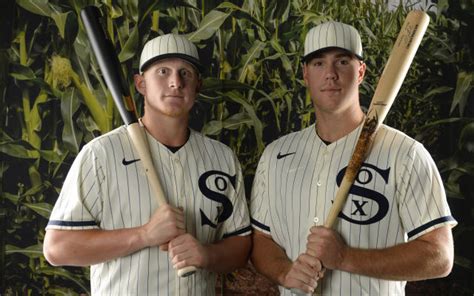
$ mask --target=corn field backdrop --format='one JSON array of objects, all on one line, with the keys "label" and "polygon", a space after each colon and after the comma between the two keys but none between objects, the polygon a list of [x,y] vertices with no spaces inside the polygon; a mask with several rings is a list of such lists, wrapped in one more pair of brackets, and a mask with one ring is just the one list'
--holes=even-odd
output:
[{"label": "corn field backdrop", "polygon": [[[410,4],[389,11],[384,0],[365,1],[361,0],[242,0],[227,2],[212,0],[187,0],[165,1],[137,0],[2,0],[0,6],[0,176],[0,295],[75,295],[89,293],[88,268],[51,267],[42,256],[44,230],[68,169],[81,147],[93,138],[122,124],[91,51],[79,15],[80,8],[93,4],[100,7],[108,34],[114,43],[132,92],[136,94],[131,77],[137,70],[139,52],[145,42],[153,37],[170,32],[186,34],[198,47],[206,68],[204,87],[192,114],[192,127],[231,146],[236,152],[242,164],[248,195],[259,156],[267,144],[281,135],[309,126],[314,120],[310,99],[302,82],[301,59],[304,35],[314,24],[333,19],[353,24],[362,34],[368,72],[362,87],[362,104],[368,105],[393,43],[408,11],[412,8]],[[396,127],[422,142],[432,154],[442,174],[453,213],[459,224],[454,230],[455,242],[455,266],[449,278],[409,284],[407,290],[421,294],[472,295],[474,290],[473,264],[474,236],[474,103],[472,91],[474,85],[473,36],[474,2],[470,0],[439,0],[430,11],[431,23],[387,121],[389,125]],[[243,276],[250,268],[245,270],[221,276],[219,292],[224,294],[257,292],[254,296],[275,291],[271,285],[249,284],[249,280]],[[143,100],[136,95],[136,105],[141,108]]]}]

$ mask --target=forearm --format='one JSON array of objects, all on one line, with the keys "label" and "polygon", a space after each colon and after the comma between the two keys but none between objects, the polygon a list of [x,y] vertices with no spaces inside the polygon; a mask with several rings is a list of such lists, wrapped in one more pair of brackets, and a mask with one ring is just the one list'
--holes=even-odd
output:
[{"label": "forearm", "polygon": [[47,260],[53,265],[87,266],[111,260],[120,257],[126,256],[143,248],[146,247],[141,228],[128,228],[130,229],[110,230],[48,230],[45,237],[44,244],[44,254]]},{"label": "forearm", "polygon": [[206,250],[209,255],[209,260],[206,266],[204,266],[205,269],[211,271],[218,273],[226,273],[245,266],[248,261],[249,254],[251,246],[251,238],[248,234],[247,236],[236,236],[227,238],[216,243],[207,245],[205,246]]},{"label": "forearm", "polygon": [[[360,274],[372,277],[393,280],[413,281],[447,276],[453,266],[452,237],[445,231],[450,231],[449,228],[444,229],[438,229],[424,236],[413,241],[385,249],[375,250],[356,249],[348,248],[345,253],[343,261],[339,269],[352,273]],[[432,240],[433,236],[440,236],[445,243],[439,244],[439,240]]]},{"label": "forearm", "polygon": [[258,272],[262,274],[270,280],[282,286],[283,286],[285,276],[291,268],[292,262],[288,257],[283,249],[279,246],[270,238],[261,233],[256,232],[252,235],[253,243],[251,255],[251,259],[252,263]]}]

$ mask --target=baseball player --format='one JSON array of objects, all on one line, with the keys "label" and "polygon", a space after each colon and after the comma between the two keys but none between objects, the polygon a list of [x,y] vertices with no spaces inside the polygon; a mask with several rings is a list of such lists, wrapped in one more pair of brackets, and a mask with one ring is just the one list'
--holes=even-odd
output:
[{"label": "baseball player", "polygon": [[[180,35],[168,34],[151,40],[145,44],[140,61],[140,73],[134,77],[136,89],[144,96],[144,115],[142,119],[153,160],[169,204],[158,207],[137,154],[124,126],[118,128],[89,142],[81,151],[71,167],[49,221],[44,242],[44,254],[52,265],[91,266],[91,292],[96,295],[215,295],[215,272],[228,272],[246,264],[250,250],[251,230],[240,165],[232,150],[223,144],[208,138],[188,127],[189,112],[201,86],[202,67],[195,45]],[[193,276],[177,278],[176,270],[188,266],[195,266],[199,269]]]},{"label": "baseball player", "polygon": [[366,70],[359,33],[351,26],[337,22],[326,22],[310,30],[306,36],[303,77],[312,99],[317,122],[306,129],[282,137],[269,145],[261,157],[256,173],[251,196],[251,219],[254,230],[251,259],[257,270],[279,284],[282,295],[292,295],[291,289],[325,295],[404,295],[405,282],[445,276],[450,272],[453,262],[453,245],[451,229],[456,223],[450,212],[440,176],[432,158],[421,144],[399,131],[383,125],[377,134],[370,153],[363,164],[351,189],[345,206],[339,215],[336,230],[321,227],[328,212],[356,144],[365,116],[359,104],[359,88]]}]

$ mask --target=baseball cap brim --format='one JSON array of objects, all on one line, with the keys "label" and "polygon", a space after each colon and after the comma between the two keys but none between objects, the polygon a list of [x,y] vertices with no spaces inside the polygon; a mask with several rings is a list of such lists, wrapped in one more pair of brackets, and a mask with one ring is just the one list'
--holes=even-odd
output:
[{"label": "baseball cap brim", "polygon": [[196,59],[190,56],[185,54],[175,53],[170,53],[168,54],[163,54],[150,59],[142,65],[140,71],[142,72],[146,71],[146,69],[154,63],[160,60],[162,60],[168,58],[179,58],[184,60],[188,62],[194,66],[198,71],[199,73],[203,73],[204,69],[203,65]]},{"label": "baseball cap brim", "polygon": [[354,56],[360,60],[363,61],[363,57],[351,51],[344,48],[333,46],[329,46],[331,47],[325,47],[310,53],[305,56],[302,57],[302,61],[303,63],[307,63],[310,60],[317,55],[333,49],[340,49]]}]

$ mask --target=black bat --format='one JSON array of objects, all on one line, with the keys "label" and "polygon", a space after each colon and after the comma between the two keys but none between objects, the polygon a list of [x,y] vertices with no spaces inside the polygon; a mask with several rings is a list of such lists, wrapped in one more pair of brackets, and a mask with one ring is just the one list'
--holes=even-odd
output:
[{"label": "black bat", "polygon": [[[107,37],[100,21],[101,14],[99,9],[94,6],[88,6],[81,10],[81,18],[96,58],[107,85],[112,95],[114,101],[126,126],[134,146],[137,151],[147,176],[149,182],[156,197],[159,206],[167,203],[155,168],[154,167],[148,144],[143,126],[139,122],[134,102],[131,96],[124,78],[118,58],[112,43]],[[188,276],[194,273],[196,269],[193,265],[178,270],[178,275],[182,277]]]}]

